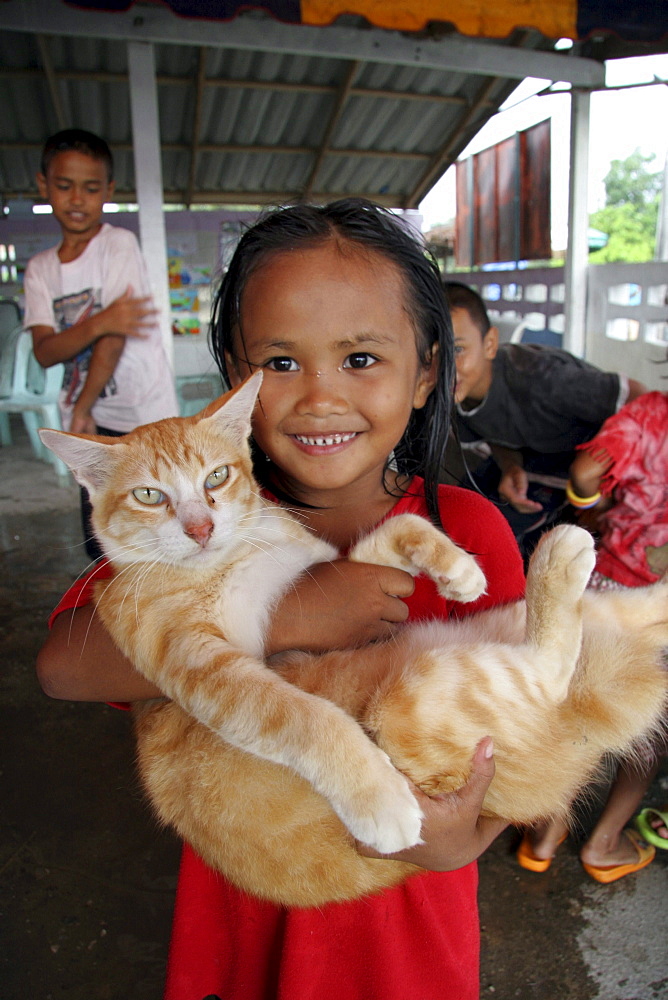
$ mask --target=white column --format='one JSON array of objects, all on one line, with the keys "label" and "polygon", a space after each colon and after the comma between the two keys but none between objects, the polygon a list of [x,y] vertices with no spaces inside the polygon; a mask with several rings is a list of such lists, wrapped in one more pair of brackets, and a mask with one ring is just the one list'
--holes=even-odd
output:
[{"label": "white column", "polygon": [[173,365],[173,348],[167,260],[167,243],[163,209],[163,193],[158,105],[153,45],[145,42],[128,42],[128,59],[136,188],[139,210],[139,229],[141,246],[148,268],[149,278],[156,307],[160,310],[160,322],[167,355]]},{"label": "white column", "polygon": [[568,228],[568,239],[565,266],[565,329],[563,343],[564,349],[579,357],[585,357],[586,347],[587,271],[588,263],[588,162],[589,138],[590,93],[573,89],[571,96],[571,127]]}]

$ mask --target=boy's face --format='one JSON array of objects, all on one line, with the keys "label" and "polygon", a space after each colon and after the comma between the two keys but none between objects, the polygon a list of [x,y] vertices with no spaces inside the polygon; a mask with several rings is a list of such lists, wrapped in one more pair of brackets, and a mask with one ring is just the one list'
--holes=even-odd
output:
[{"label": "boy's face", "polygon": [[498,330],[492,326],[484,337],[465,308],[453,308],[451,312],[454,336],[457,378],[455,390],[455,401],[459,403],[464,401],[479,402],[487,395],[492,382],[492,362],[498,350]]},{"label": "boy's face", "polygon": [[114,183],[108,180],[107,167],[104,162],[78,151],[64,151],[56,154],[49,164],[46,177],[40,173],[36,176],[40,193],[52,206],[54,215],[66,235],[91,239],[100,229],[103,204],[111,198],[114,190]]}]

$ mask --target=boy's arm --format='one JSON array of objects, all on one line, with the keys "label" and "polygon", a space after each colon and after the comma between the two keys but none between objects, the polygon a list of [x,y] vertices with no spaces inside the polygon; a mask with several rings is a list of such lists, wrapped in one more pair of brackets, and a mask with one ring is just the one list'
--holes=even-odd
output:
[{"label": "boy's arm", "polygon": [[154,323],[157,312],[150,297],[135,297],[131,286],[127,286],[126,292],[101,311],[60,332],[56,332],[55,327],[36,325],[31,327],[34,354],[38,362],[45,368],[67,361],[75,357],[88,346],[107,334],[116,334],[123,337],[143,337]]},{"label": "boy's arm", "polygon": [[114,372],[125,346],[125,338],[120,335],[106,335],[95,344],[92,352],[84,385],[73,408],[70,429],[71,433],[96,433],[96,425],[91,411],[104,388]]},{"label": "boy's arm", "polygon": [[648,392],[647,386],[634,379],[628,378],[628,395],[626,401],[627,403]]},{"label": "boy's arm", "polygon": [[520,452],[509,448],[497,445],[490,445],[492,455],[501,471],[501,477],[498,489],[499,495],[506,499],[519,513],[534,513],[542,509],[541,503],[528,499],[527,492],[529,483],[527,475],[524,469],[523,458]]}]

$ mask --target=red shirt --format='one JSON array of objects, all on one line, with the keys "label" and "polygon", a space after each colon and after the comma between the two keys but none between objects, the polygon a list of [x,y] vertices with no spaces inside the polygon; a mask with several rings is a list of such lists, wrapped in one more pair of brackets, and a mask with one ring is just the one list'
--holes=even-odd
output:
[{"label": "red shirt", "polygon": [[[175,904],[165,1000],[203,1000],[217,996],[221,1000],[479,1000],[479,931],[477,905],[477,867],[475,862],[455,872],[418,874],[399,886],[359,900],[311,909],[286,909],[245,895],[207,867],[188,845],[184,845]],[[523,565],[508,523],[492,504],[471,491],[442,485],[439,498],[443,526],[450,538],[476,556],[487,578],[487,593],[473,604],[445,606],[430,580],[419,578],[413,595],[407,599],[411,619],[462,616],[524,596]],[[399,501],[389,516],[410,512],[427,517],[423,496],[406,496]],[[81,586],[68,591],[57,611],[85,602]],[[414,479],[412,489],[421,490],[422,480]]]}]

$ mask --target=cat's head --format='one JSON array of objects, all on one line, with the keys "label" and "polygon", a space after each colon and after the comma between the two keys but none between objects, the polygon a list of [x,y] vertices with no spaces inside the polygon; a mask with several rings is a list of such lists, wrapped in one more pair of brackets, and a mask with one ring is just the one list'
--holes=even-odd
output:
[{"label": "cat's head", "polygon": [[78,482],[88,490],[93,506],[93,528],[106,554],[115,564],[154,562],[205,568],[229,552],[245,537],[244,527],[260,504],[257,485],[254,481],[248,441],[251,416],[263,376],[258,371],[235,389],[209,405],[197,416],[172,418],[141,426],[120,438],[73,434],[46,428],[39,431],[42,442],[68,465]]}]

